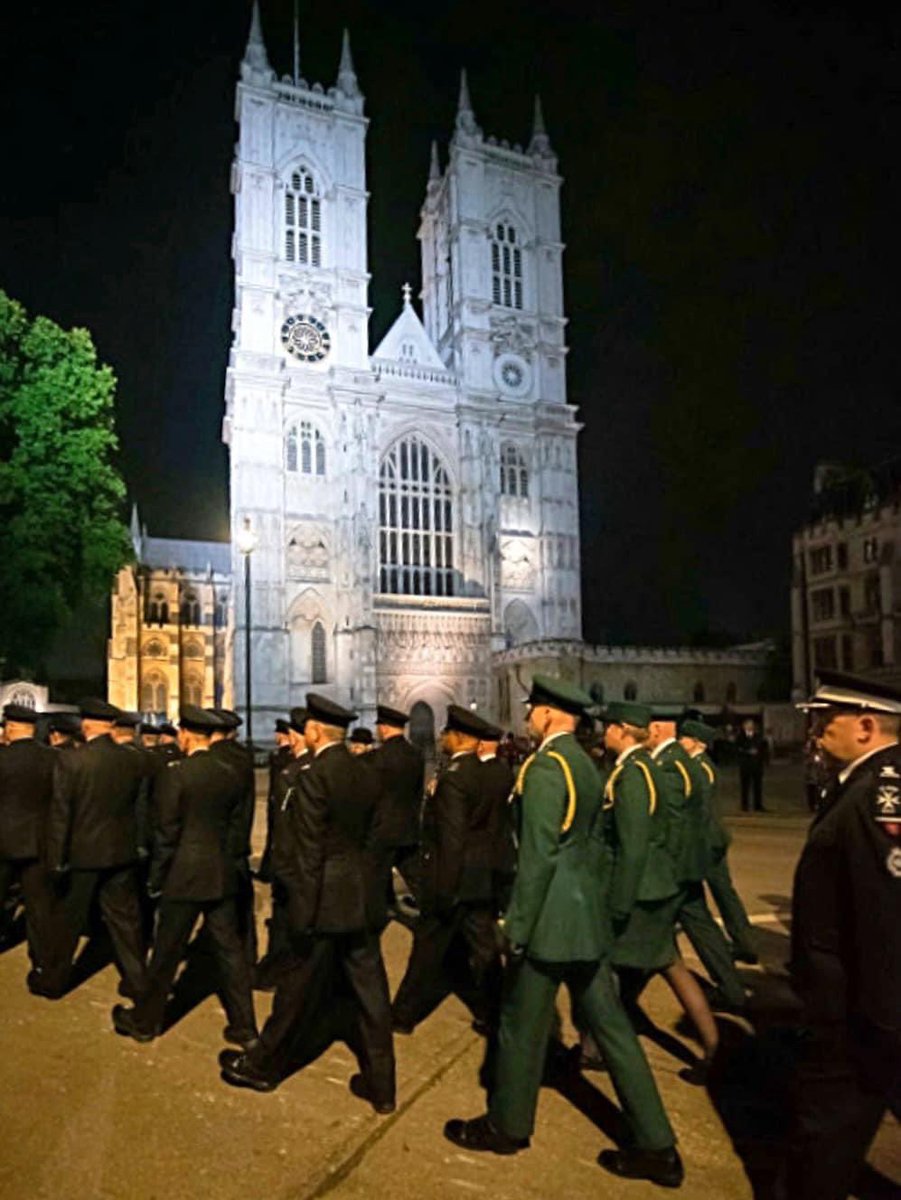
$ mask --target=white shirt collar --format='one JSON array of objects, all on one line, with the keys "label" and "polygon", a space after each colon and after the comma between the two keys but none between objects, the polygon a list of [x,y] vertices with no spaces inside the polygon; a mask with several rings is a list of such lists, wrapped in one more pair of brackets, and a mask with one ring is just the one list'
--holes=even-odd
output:
[{"label": "white shirt collar", "polygon": [[484,763],[496,759],[497,755],[494,753],[484,756],[480,756],[480,761]]},{"label": "white shirt collar", "polygon": [[629,755],[641,748],[640,744],[636,743],[623,750],[618,756],[615,765],[618,766],[622,764]]},{"label": "white shirt collar", "polygon": [[669,745],[675,743],[675,737],[670,737],[658,744],[651,752],[651,756],[655,759],[658,757],[659,753]]},{"label": "white shirt collar", "polygon": [[567,730],[560,730],[549,735],[543,740],[538,748],[538,753],[553,741],[563,736],[565,736],[570,732]]},{"label": "white shirt collar", "polygon": [[893,741],[880,746],[862,755],[858,758],[844,767],[838,774],[838,780],[840,784],[844,784],[850,776],[861,764],[874,755],[893,746],[897,746],[899,742]]},{"label": "white shirt collar", "polygon": [[335,741],[329,742],[324,745],[317,748],[314,754],[314,757],[318,757],[323,753],[333,747],[345,744],[341,741],[337,740]]},{"label": "white shirt collar", "polygon": [[459,757],[464,756],[475,753],[475,750],[463,750],[455,752],[451,756],[451,761],[458,759]]}]

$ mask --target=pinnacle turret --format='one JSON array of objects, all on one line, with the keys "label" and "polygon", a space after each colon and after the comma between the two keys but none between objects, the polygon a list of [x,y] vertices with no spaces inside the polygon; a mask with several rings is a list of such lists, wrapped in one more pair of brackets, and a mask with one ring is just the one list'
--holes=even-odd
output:
[{"label": "pinnacle turret", "polygon": [[476,121],[470,98],[466,71],[464,68],[461,72],[461,79],[456,122],[456,132],[473,137],[481,137],[482,132]]},{"label": "pinnacle turret", "polygon": [[269,82],[274,78],[274,74],[269,63],[265,44],[263,39],[260,12],[258,0],[254,0],[252,11],[252,20],[247,44],[241,66],[241,76],[247,82]]},{"label": "pinnacle turret", "polygon": [[553,153],[545,125],[542,105],[540,96],[536,95],[534,105],[534,112],[532,136],[527,151],[530,155],[546,156],[552,156]]},{"label": "pinnacle turret", "polygon": [[429,184],[440,182],[441,174],[437,142],[433,140],[431,144],[431,152],[429,174],[428,180]]},{"label": "pinnacle turret", "polygon": [[343,33],[341,54],[337,82],[337,87],[346,97],[358,97],[360,92],[352,58],[348,29],[344,29]]}]

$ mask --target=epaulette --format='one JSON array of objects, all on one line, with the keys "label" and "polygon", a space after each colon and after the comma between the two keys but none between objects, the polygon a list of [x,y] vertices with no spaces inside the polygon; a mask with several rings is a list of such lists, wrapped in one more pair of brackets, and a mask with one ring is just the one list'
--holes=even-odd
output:
[{"label": "epaulette", "polygon": [[707,775],[711,784],[715,783],[715,773],[712,766],[707,762],[702,759],[700,765]]},{"label": "epaulette", "polygon": [[692,789],[689,775],[685,766],[678,758],[674,758],[673,761],[681,774],[683,779],[685,790],[685,799],[691,798]]},{"label": "epaulette", "polygon": [[[577,804],[577,795],[571,770],[564,756],[553,750],[548,750],[545,756],[556,761],[562,770],[567,793],[567,808],[561,827],[561,833],[566,833],[571,827],[575,816]],[[518,774],[513,794],[522,796],[527,771],[537,757],[537,753],[533,753],[523,763]]]},{"label": "epaulette", "polygon": [[649,811],[652,816],[657,808],[657,793],[650,768],[642,761],[631,755],[626,761],[615,767],[607,781],[604,792],[605,803],[604,808],[611,808],[614,803],[614,782],[630,763],[640,769],[645,779],[649,795]]}]

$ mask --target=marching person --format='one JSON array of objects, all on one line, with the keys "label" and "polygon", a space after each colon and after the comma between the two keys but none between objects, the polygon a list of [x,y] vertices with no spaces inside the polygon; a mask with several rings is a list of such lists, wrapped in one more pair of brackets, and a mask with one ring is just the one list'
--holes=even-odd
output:
[{"label": "marching person", "polygon": [[817,718],[822,749],[844,766],[812,824],[794,876],[791,968],[795,989],[801,1000],[807,1033],[794,1089],[794,1117],[789,1143],[785,1196],[790,1200],[844,1200],[853,1190],[871,1142],[901,1083],[901,750],[898,741],[901,724],[901,691],[873,681],[831,671],[820,671],[819,686],[808,704]]},{"label": "marching person", "polygon": [[74,713],[55,713],[51,718],[48,724],[48,745],[54,749],[70,749],[83,745],[85,740],[81,728],[81,722],[79,716]]},{"label": "marching person", "polygon": [[719,815],[716,800],[717,771],[708,751],[715,738],[715,730],[704,722],[696,720],[685,720],[680,727],[680,743],[701,769],[700,783],[708,838],[709,857],[705,880],[718,909],[731,943],[731,954],[734,961],[754,965],[759,961],[753,938],[753,931],[744,905],[733,884],[728,859],[730,836]]},{"label": "marching person", "polygon": [[602,1048],[631,1133],[630,1146],[601,1152],[598,1164],[620,1177],[647,1179],[666,1187],[679,1187],[684,1174],[674,1136],[645,1056],[616,993],[609,964],[610,920],[606,905],[609,859],[598,824],[603,820],[601,786],[596,769],[574,736],[575,726],[592,699],[578,687],[551,676],[535,675],[529,699],[529,730],[540,745],[521,769],[517,783],[519,830],[518,869],[502,926],[508,949],[506,992],[501,1015],[496,1074],[487,1114],[471,1120],[450,1120],[444,1128],[446,1138],[467,1150],[512,1154],[529,1146],[556,996],[561,983],[567,984],[583,1020]]},{"label": "marching person", "polygon": [[425,765],[422,752],[410,743],[404,733],[410,715],[388,705],[378,704],[377,710],[376,732],[380,746],[365,762],[377,774],[379,790],[378,806],[374,831],[379,877],[382,881],[389,915],[395,916],[399,914],[393,881],[394,868],[398,871],[408,891],[415,896],[418,889],[417,864],[420,841],[420,813],[422,809]]},{"label": "marching person", "polygon": [[[395,1031],[408,1034],[454,990],[458,991],[482,1028],[496,1026],[500,981],[500,970],[494,927],[496,912],[495,875],[498,797],[484,789],[484,770],[477,753],[479,742],[490,728],[480,716],[466,708],[450,704],[441,747],[449,759],[424,807],[422,869],[419,900],[422,914],[413,931],[413,944],[408,965],[392,1004]],[[465,979],[456,979],[452,966],[458,950],[465,955]]]},{"label": "marching person", "polygon": [[255,811],[256,795],[255,769],[251,748],[238,740],[238,731],[243,722],[239,714],[230,709],[214,708],[207,710],[218,718],[219,726],[211,731],[209,748],[214,757],[220,757],[232,766],[242,780],[244,789],[241,822],[245,835],[234,843],[238,873],[237,909],[248,962],[252,970],[257,963],[257,938],[255,916],[255,900],[250,862],[252,829]]},{"label": "marching person", "polygon": [[[54,752],[34,738],[39,714],[29,707],[11,703],[4,707],[3,714],[7,745],[0,754],[0,920],[4,916],[11,885],[19,881],[24,902],[27,945],[32,968],[41,971],[47,958],[52,892],[44,859],[44,831],[53,790]],[[0,927],[0,946],[7,940],[8,930]]]},{"label": "marching person", "polygon": [[516,867],[516,850],[511,799],[515,780],[514,772],[508,761],[497,754],[503,732],[497,727],[489,725],[479,742],[477,751],[482,767],[482,787],[491,804],[496,820],[496,825],[493,837],[495,845],[495,892],[499,914],[506,908]]},{"label": "marching person", "polygon": [[119,709],[103,700],[91,698],[79,705],[86,745],[76,752],[63,752],[56,758],[53,795],[48,814],[46,856],[61,893],[51,918],[51,943],[46,966],[29,974],[28,986],[34,993],[55,999],[63,994],[70,975],[72,957],[95,900],[109,932],[126,995],[139,996],[144,984],[145,950],[136,871],[138,856],[138,800],[145,774],[142,756],[115,742],[112,732]]},{"label": "marching person", "polygon": [[183,760],[169,763],[158,779],[155,796],[156,830],[150,876],[150,891],[159,897],[157,931],[144,989],[131,1010],[117,1004],[111,1013],[116,1032],[142,1042],[152,1041],[161,1032],[166,1004],[172,984],[199,916],[203,917],[204,930],[215,955],[219,973],[219,983],[229,1023],[225,1031],[226,1040],[250,1047],[257,1039],[249,970],[240,936],[236,900],[239,884],[238,863],[245,836],[245,779],[223,756],[209,753],[211,733],[222,728],[220,720],[210,712],[188,704],[182,708],[180,719]]},{"label": "marching person", "polygon": [[260,882],[271,883],[271,862],[273,830],[277,801],[276,796],[278,779],[281,773],[293,760],[291,745],[289,721],[283,718],[276,718],[274,732],[275,746],[268,756],[268,772],[266,838],[263,852],[256,877]]},{"label": "marching person", "polygon": [[271,1014],[263,1028],[258,1045],[243,1054],[227,1050],[219,1056],[224,1081],[264,1092],[276,1089],[297,1054],[305,1033],[333,1003],[331,984],[334,970],[342,973],[355,1001],[355,1040],[361,1071],[350,1080],[352,1093],[369,1101],[377,1113],[389,1113],[395,1108],[395,1069],[388,984],[378,939],[384,913],[372,911],[374,864],[370,851],[377,790],[373,774],[346,749],[346,729],[357,716],[323,696],[311,693],[306,696],[307,718],[304,735],[312,761],[295,776],[276,826],[273,867],[286,890],[294,961],[278,980]]}]

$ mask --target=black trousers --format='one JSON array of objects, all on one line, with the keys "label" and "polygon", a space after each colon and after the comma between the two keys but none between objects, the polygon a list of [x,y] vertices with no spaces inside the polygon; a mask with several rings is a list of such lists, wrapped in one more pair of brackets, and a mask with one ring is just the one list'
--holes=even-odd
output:
[{"label": "black trousers", "polygon": [[743,811],[748,811],[750,806],[756,811],[762,810],[762,790],[763,768],[741,763],[739,769],[740,779],[741,807]]},{"label": "black trousers", "polygon": [[218,976],[217,988],[222,998],[229,1024],[249,1040],[256,1032],[251,986],[250,969],[246,956],[235,896],[205,902],[162,899],[159,905],[156,938],[148,969],[145,989],[136,1007],[136,1020],[150,1031],[161,1027],[170,990],[198,917],[204,917],[203,933],[215,959]]},{"label": "black trousers", "polygon": [[48,943],[50,935],[50,921],[53,895],[48,873],[43,864],[36,858],[20,859],[0,859],[0,914],[7,900],[13,882],[17,879],[20,883],[25,912],[26,935],[29,957],[34,967],[41,968],[45,966],[48,955]]},{"label": "black trousers", "polygon": [[92,904],[96,899],[112,942],[118,968],[122,977],[134,994],[140,994],[144,987],[146,950],[142,927],[142,917],[135,866],[128,865],[102,869],[72,869],[65,878],[62,891],[53,908],[50,956],[45,969],[46,986],[62,991],[68,980],[74,954],[79,938],[86,927]]},{"label": "black trousers", "polygon": [[320,1039],[323,1014],[332,1003],[338,974],[353,996],[354,1029],[348,1039],[359,1060],[361,1069],[374,1101],[393,1101],[395,1096],[395,1065],[388,984],[378,936],[373,933],[361,932],[313,935],[302,953],[294,953],[291,965],[279,978],[270,1015],[261,1033],[259,1046],[249,1053],[251,1060],[267,1073],[281,1076],[294,1062],[311,1057],[303,1039],[315,1029],[315,1038]]},{"label": "black trousers", "polygon": [[249,868],[239,870],[238,879],[238,889],[235,899],[237,920],[246,959],[251,968],[257,963],[258,947],[255,914],[255,895],[253,881]]},{"label": "black trousers", "polygon": [[404,1024],[415,1025],[425,1018],[452,992],[456,992],[478,1019],[494,1025],[499,1013],[502,978],[494,927],[495,921],[493,909],[487,905],[469,905],[459,904],[449,916],[424,916],[416,924],[413,931],[413,944],[407,968],[392,1005],[395,1018]]},{"label": "black trousers", "polygon": [[893,1091],[901,1085],[901,1058],[897,1046],[883,1050],[860,1039],[843,1026],[826,1026],[812,1030],[796,1072],[793,1088],[793,1122],[789,1143],[785,1194],[792,1200],[846,1200],[865,1161],[867,1151],[888,1108]]},{"label": "black trousers", "polygon": [[291,954],[291,929],[287,905],[287,891],[278,879],[273,879],[271,885],[271,908],[270,915],[266,922],[268,933],[266,952],[261,964],[265,968],[274,967],[285,960]]}]

